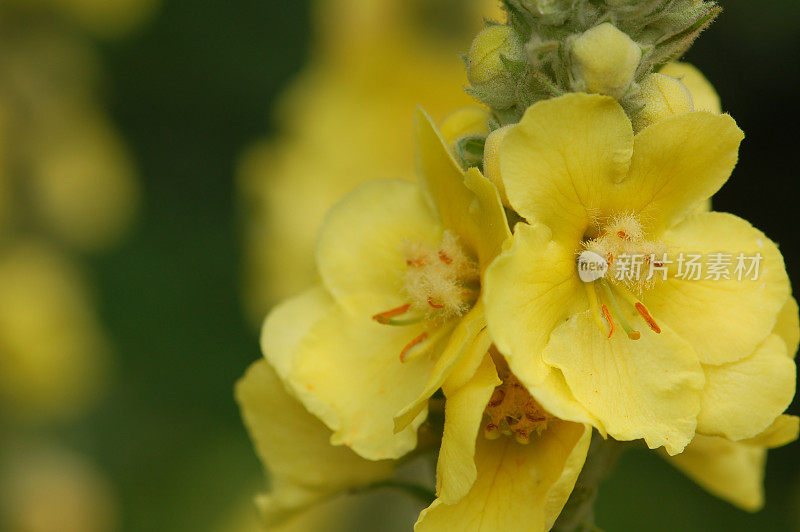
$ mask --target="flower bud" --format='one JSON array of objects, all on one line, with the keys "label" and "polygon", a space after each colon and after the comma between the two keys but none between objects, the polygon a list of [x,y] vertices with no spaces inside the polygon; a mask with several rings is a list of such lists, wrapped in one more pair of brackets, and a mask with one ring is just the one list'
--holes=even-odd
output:
[{"label": "flower bud", "polygon": [[679,80],[660,73],[652,73],[641,84],[641,93],[644,100],[644,106],[635,116],[633,120],[634,129],[638,131],[662,119],[672,115],[693,111],[693,104],[692,97],[686,86]]},{"label": "flower bud", "polygon": [[633,79],[641,58],[641,49],[629,36],[607,22],[592,28],[574,39],[572,45],[572,56],[574,64],[574,75],[583,83],[576,88],[587,92],[604,94],[617,98],[624,96]]},{"label": "flower bud", "polygon": [[504,108],[509,107],[514,103],[515,83],[502,58],[515,62],[521,62],[525,60],[525,53],[524,44],[509,26],[497,25],[487,27],[478,34],[472,44],[467,57],[467,70],[468,78],[473,87],[479,90],[483,89],[492,94],[493,102],[486,102],[497,108]]}]

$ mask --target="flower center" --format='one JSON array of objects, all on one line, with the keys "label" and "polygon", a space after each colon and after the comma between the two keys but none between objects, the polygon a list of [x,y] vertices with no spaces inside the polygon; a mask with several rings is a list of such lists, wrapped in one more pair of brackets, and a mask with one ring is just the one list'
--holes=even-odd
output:
[{"label": "flower center", "polygon": [[662,331],[638,296],[656,283],[658,272],[665,273],[666,251],[662,243],[645,239],[641,222],[633,215],[626,214],[614,217],[607,223],[599,227],[595,235],[583,241],[584,250],[578,256],[578,273],[585,284],[592,314],[600,330],[606,333],[607,322],[607,337],[611,338],[615,331],[615,317],[630,339],[637,340],[642,336],[626,319],[626,310],[620,303],[618,298],[632,307],[644,321],[650,329],[657,333]]},{"label": "flower center", "polygon": [[[403,277],[403,292],[409,302],[399,307],[373,315],[374,320],[385,325],[401,326],[429,322],[435,327],[450,319],[462,316],[470,310],[478,299],[480,288],[480,274],[477,261],[468,256],[459,242],[457,237],[449,231],[445,231],[440,245],[436,247],[418,242],[405,242],[402,247],[407,267]],[[431,341],[431,333],[427,331],[411,340],[401,352],[401,361],[408,360],[412,351],[421,352],[421,347]]]},{"label": "flower center", "polygon": [[[543,409],[510,371],[504,362],[497,365],[498,375],[503,381],[500,385],[496,387],[484,412],[487,422],[484,428],[484,435],[487,439],[494,440],[504,436],[512,437],[520,444],[528,444],[531,438],[531,434],[535,432],[537,436],[543,432],[552,416]],[[494,357],[496,361],[500,357]]]}]

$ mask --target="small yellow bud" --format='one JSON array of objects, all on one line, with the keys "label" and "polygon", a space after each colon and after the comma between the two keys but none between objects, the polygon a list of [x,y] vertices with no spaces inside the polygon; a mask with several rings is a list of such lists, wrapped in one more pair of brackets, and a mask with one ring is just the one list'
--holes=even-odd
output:
[{"label": "small yellow bud", "polygon": [[449,146],[453,146],[460,138],[468,136],[486,136],[488,133],[488,128],[489,112],[484,108],[476,106],[468,106],[456,110],[446,117],[440,124],[440,131],[443,137]]},{"label": "small yellow bud", "polygon": [[503,57],[512,62],[521,62],[525,60],[525,51],[524,44],[510,26],[496,25],[487,27],[478,34],[472,44],[467,57],[467,74],[470,82],[474,88],[486,90],[491,94],[491,100],[485,100],[490,106],[498,108],[505,108],[513,105],[516,88],[516,84],[503,61]]},{"label": "small yellow bud", "polygon": [[572,46],[572,56],[574,61],[576,77],[583,81],[584,86],[578,88],[590,93],[604,94],[617,98],[624,96],[633,79],[641,58],[641,49],[629,36],[616,28],[613,24],[606,22],[592,28],[574,39]]},{"label": "small yellow bud", "polygon": [[468,75],[470,82],[474,85],[492,82],[508,75],[501,59],[501,55],[512,61],[524,61],[524,46],[510,26],[496,25],[483,29],[476,37],[471,46],[468,56]]},{"label": "small yellow bud", "polygon": [[509,204],[504,185],[500,173],[500,149],[503,139],[513,126],[509,125],[498,129],[489,134],[485,142],[483,167],[485,176],[496,186],[501,200],[504,205],[508,206]]},{"label": "small yellow bud", "polygon": [[672,115],[693,111],[693,103],[691,94],[685,85],[679,80],[660,73],[652,73],[641,84],[641,89],[644,100],[644,106],[634,118],[633,122],[634,128],[638,131],[662,119]]}]

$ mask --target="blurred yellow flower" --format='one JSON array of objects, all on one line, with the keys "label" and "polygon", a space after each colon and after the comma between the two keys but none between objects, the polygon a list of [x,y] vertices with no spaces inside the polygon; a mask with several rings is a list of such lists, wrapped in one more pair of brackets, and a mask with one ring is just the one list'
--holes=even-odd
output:
[{"label": "blurred yellow flower", "polygon": [[[441,25],[429,16],[438,10],[448,14],[447,27],[459,29],[463,24],[465,37],[480,26],[483,15],[501,17],[496,1],[470,0],[470,9],[445,9],[452,4],[447,0],[401,2],[397,0],[366,2],[355,0],[329,0],[316,3],[317,36],[311,63],[287,91],[278,106],[278,122],[282,130],[280,140],[261,141],[248,150],[239,166],[239,184],[245,211],[245,298],[252,318],[260,322],[270,305],[309,286],[314,282],[313,245],[325,212],[345,193],[364,181],[382,178],[413,179],[413,140],[411,134],[411,119],[415,106],[425,107],[437,120],[471,100],[462,90],[467,80],[458,53],[464,51],[458,34],[452,40],[441,35]],[[453,12],[464,17],[463,21],[453,20]]]},{"label": "blurred yellow flower", "polygon": [[[7,217],[15,231],[45,231],[71,245],[84,249],[95,250],[105,248],[117,241],[131,224],[138,204],[138,186],[130,158],[118,135],[96,104],[95,81],[97,74],[96,58],[92,52],[76,41],[47,26],[34,24],[25,32],[0,31],[0,151],[0,172],[8,190],[14,190],[14,196],[6,199]],[[14,16],[0,24],[13,24]]]},{"label": "blurred yellow flower", "polygon": [[86,30],[102,37],[115,37],[128,33],[140,25],[152,16],[161,2],[160,0],[10,0],[6,3],[30,10],[49,10],[55,12]]},{"label": "blurred yellow flower", "polygon": [[73,263],[43,245],[33,242],[5,243],[0,250],[0,411],[7,420],[36,422],[68,417],[81,413],[96,397],[103,387],[109,362],[106,342],[95,314],[86,281]]},{"label": "blurred yellow flower", "polygon": [[[614,99],[597,95],[573,94],[535,104],[504,139],[500,148],[500,176],[513,209],[529,222],[517,225],[513,244],[488,269],[484,289],[490,334],[517,376],[539,400],[537,389],[554,374],[567,382],[568,392],[560,400],[540,400],[545,408],[561,419],[572,419],[560,405],[574,407],[576,399],[597,427],[619,440],[644,439],[651,448],[664,446],[671,455],[681,452],[697,433],[739,440],[752,437],[767,428],[790,403],[795,390],[795,365],[787,353],[787,342],[775,329],[780,310],[791,303],[789,283],[778,247],[747,222],[727,213],[692,213],[725,183],[734,167],[742,134],[730,116],[699,112],[679,114],[657,121],[634,137],[630,121]],[[719,252],[762,257],[759,276],[742,278],[682,277],[677,273],[679,253],[708,255]],[[668,279],[612,276],[610,270],[624,256],[641,255],[669,271]],[[582,282],[575,259],[583,252],[596,254],[609,270]],[[662,251],[672,257],[673,265],[656,261]],[[744,402],[741,390],[759,390]]]},{"label": "blurred yellow flower", "polygon": [[[106,478],[97,468],[83,457],[66,449],[31,441],[15,441],[13,445],[5,447],[0,464],[0,529],[6,532],[110,532],[117,530],[117,502]],[[3,443],[10,443],[7,438]]]}]

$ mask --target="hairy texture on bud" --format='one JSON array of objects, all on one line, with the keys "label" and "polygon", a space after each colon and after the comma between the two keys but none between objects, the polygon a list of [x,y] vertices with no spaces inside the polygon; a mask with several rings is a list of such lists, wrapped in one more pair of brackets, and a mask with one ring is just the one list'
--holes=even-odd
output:
[{"label": "hairy texture on bud", "polygon": [[669,116],[693,111],[693,101],[690,92],[682,82],[669,76],[659,73],[652,73],[640,85],[641,95],[644,105],[633,119],[634,130],[638,131],[660,120]]},{"label": "hairy texture on bud", "polygon": [[573,39],[571,53],[573,61],[574,90],[608,95],[617,98],[624,96],[632,82],[641,58],[641,48],[627,35],[610,23],[606,22],[594,27]]},{"label": "hairy texture on bud", "polygon": [[467,68],[468,78],[473,87],[488,95],[490,100],[486,102],[493,107],[500,108],[510,107],[514,102],[515,96],[515,83],[507,68],[508,63],[522,63],[525,59],[525,52],[523,43],[510,26],[497,25],[487,27],[479,33],[473,42],[467,58]]}]

